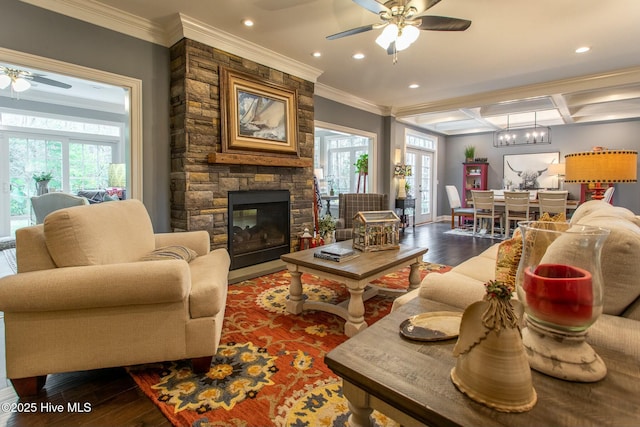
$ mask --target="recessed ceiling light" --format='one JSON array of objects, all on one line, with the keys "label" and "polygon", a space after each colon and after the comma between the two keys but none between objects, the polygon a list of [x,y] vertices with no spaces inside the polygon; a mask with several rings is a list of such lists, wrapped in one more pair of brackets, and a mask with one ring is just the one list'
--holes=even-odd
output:
[{"label": "recessed ceiling light", "polygon": [[582,46],[584,47],[580,47],[575,50],[575,53],[585,53],[589,51],[590,51],[591,48],[587,46]]},{"label": "recessed ceiling light", "polygon": [[321,52],[317,51],[316,51],[312,53],[312,56],[317,58],[322,56]]},{"label": "recessed ceiling light", "polygon": [[362,53],[355,53],[353,56],[354,59],[359,60],[365,58],[365,55]]},{"label": "recessed ceiling light", "polygon": [[413,83],[415,84],[410,84],[409,87],[411,89],[415,89],[420,87],[420,85],[418,84]]},{"label": "recessed ceiling light", "polygon": [[247,18],[242,21],[243,25],[247,26],[248,27],[252,27],[254,25],[254,21],[248,18]]}]

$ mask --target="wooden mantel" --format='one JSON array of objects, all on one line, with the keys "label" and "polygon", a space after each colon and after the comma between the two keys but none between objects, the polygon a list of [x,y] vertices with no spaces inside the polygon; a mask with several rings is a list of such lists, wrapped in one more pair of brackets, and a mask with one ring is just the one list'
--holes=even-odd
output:
[{"label": "wooden mantel", "polygon": [[210,153],[208,156],[208,162],[218,164],[237,164],[252,165],[269,166],[292,167],[299,167],[304,168],[313,166],[313,158],[307,158],[282,157],[263,154],[249,154],[227,153]]}]

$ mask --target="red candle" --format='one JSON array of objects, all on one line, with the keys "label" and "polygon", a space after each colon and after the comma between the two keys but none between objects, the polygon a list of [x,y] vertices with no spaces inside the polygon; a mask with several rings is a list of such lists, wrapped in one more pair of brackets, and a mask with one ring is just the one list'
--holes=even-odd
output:
[{"label": "red candle", "polygon": [[540,320],[563,326],[580,326],[591,319],[593,302],[592,277],[590,272],[573,266],[558,264],[539,264],[532,273],[530,266],[525,269],[523,288],[526,293],[526,301],[532,315]]}]

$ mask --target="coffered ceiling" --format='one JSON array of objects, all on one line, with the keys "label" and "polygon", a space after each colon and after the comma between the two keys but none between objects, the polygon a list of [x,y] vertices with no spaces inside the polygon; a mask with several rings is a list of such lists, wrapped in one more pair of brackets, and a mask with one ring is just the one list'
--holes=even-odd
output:
[{"label": "coffered ceiling", "polygon": [[[556,125],[640,118],[640,108],[640,0],[624,0],[442,0],[427,13],[472,20],[471,28],[463,32],[422,31],[418,40],[406,50],[398,53],[398,63],[375,43],[379,29],[335,40],[327,40],[326,36],[356,27],[379,22],[378,17],[350,0],[235,0],[221,1],[181,0],[21,0],[26,2],[169,47],[183,35],[223,49],[286,71],[301,70],[302,77],[315,81],[317,94],[381,114],[392,114],[400,120],[448,135],[493,131],[508,126],[531,124]],[[590,46],[589,52],[578,55],[575,51],[580,46]],[[255,24],[248,28],[241,23],[244,18],[251,18]],[[365,54],[363,59],[355,60],[351,56],[358,52]],[[420,5],[425,0],[413,0],[411,4]]]}]

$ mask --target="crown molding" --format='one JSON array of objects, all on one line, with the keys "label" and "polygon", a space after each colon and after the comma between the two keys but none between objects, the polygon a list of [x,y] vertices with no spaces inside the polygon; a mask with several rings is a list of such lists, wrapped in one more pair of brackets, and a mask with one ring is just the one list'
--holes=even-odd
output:
[{"label": "crown molding", "polygon": [[405,117],[434,112],[446,111],[464,108],[470,108],[518,99],[523,99],[558,94],[591,90],[609,86],[616,86],[630,84],[636,84],[640,79],[640,67],[632,67],[613,71],[570,78],[535,84],[516,87],[436,101],[398,108],[394,110],[397,117]]},{"label": "crown molding", "polygon": [[157,44],[166,46],[167,39],[165,29],[160,25],[151,21],[109,6],[103,4],[94,0],[20,0],[20,1],[80,20],[118,32],[140,39]]},{"label": "crown molding", "polygon": [[203,43],[207,45],[241,57],[304,79],[311,82],[315,83],[323,71],[290,58],[251,42],[211,26],[189,16],[179,13],[177,17],[178,23],[174,22],[169,32],[172,45],[184,37]]},{"label": "crown molding", "polygon": [[320,83],[316,83],[314,94],[321,97],[365,111],[383,116],[387,116],[392,115],[391,108],[375,104],[369,101]]}]

